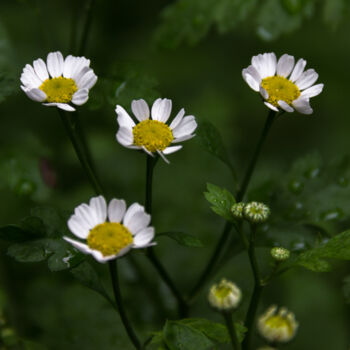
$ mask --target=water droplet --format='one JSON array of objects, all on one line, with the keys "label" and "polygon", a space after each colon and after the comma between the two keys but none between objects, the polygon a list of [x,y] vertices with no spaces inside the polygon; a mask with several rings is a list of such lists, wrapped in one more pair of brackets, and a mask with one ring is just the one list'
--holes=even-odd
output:
[{"label": "water droplet", "polygon": [[288,187],[289,191],[295,194],[300,194],[302,191],[304,187],[304,183],[300,182],[302,181],[295,180],[291,180],[288,185]]},{"label": "water droplet", "polygon": [[321,219],[325,221],[338,220],[344,216],[344,214],[342,210],[338,208],[337,208],[333,210],[329,210],[324,212],[320,215]]}]

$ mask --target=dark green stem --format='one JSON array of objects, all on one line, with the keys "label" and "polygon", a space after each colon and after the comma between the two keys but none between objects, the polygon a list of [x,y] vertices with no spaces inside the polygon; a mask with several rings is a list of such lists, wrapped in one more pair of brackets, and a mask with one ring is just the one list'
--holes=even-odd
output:
[{"label": "dark green stem", "polygon": [[[186,316],[188,307],[186,302],[167,272],[155,254],[153,247],[149,247],[147,250],[147,256],[152,264],[158,272],[160,276],[168,287],[178,302],[179,314],[182,318]],[[147,154],[146,167],[146,180],[145,203],[145,209],[148,214],[152,215],[152,201],[153,171],[156,163],[158,159],[158,155],[155,159]]]},{"label": "dark green stem", "polygon": [[241,350],[241,345],[238,339],[237,333],[232,318],[232,313],[230,312],[223,312],[223,314],[226,324],[227,329],[230,336],[232,346],[233,350]]},{"label": "dark green stem", "polygon": [[254,289],[251,298],[245,322],[245,326],[247,327],[247,333],[243,342],[243,350],[251,350],[252,337],[254,333],[255,325],[255,320],[258,307],[264,286],[262,282],[257,261],[256,257],[255,248],[255,240],[256,226],[252,226],[252,230],[250,238],[248,253],[250,263],[254,278]]},{"label": "dark green stem", "polygon": [[242,201],[246,192],[259,157],[264,143],[275,118],[276,114],[277,113],[271,110],[270,110],[260,137],[260,138],[256,147],[253,155],[246,172],[239,190],[236,197],[237,201],[238,202]]},{"label": "dark green stem", "polygon": [[199,279],[191,291],[189,295],[191,300],[193,300],[197,295],[205,283],[212,273],[214,269],[215,265],[221,254],[222,247],[223,247],[230,233],[232,226],[231,222],[226,222],[223,231],[219,240],[212,254],[212,255],[203,271]]},{"label": "dark green stem", "polygon": [[86,17],[82,34],[79,50],[78,52],[80,56],[84,55],[86,47],[87,40],[90,30],[92,21],[92,17],[95,0],[87,0],[85,9]]},{"label": "dark green stem", "polygon": [[121,295],[119,286],[118,273],[117,264],[117,260],[113,260],[109,262],[109,267],[111,278],[113,290],[116,302],[120,316],[126,331],[131,341],[136,349],[140,350],[141,348],[140,342],[133,329],[126,315]]},{"label": "dark green stem", "polygon": [[79,160],[92,186],[97,194],[103,194],[102,188],[93,170],[93,168],[85,149],[83,143],[80,138],[77,132],[77,127],[76,122],[74,118],[74,115],[68,114],[60,109],[58,109],[60,116],[69,137]]}]

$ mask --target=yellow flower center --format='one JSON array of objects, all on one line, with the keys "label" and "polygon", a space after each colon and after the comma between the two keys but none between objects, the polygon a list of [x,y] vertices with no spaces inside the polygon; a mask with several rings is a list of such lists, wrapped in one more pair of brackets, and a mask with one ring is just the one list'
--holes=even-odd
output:
[{"label": "yellow flower center", "polygon": [[90,232],[87,238],[87,243],[90,248],[96,250],[100,251],[104,256],[116,255],[124,248],[131,244],[133,241],[132,235],[128,229],[123,225],[119,223],[115,223],[105,222],[107,223],[100,224],[94,227]]},{"label": "yellow flower center", "polygon": [[261,86],[267,91],[269,96],[267,101],[276,107],[279,107],[278,102],[280,100],[285,101],[289,106],[296,99],[300,96],[300,91],[298,87],[292,82],[286,78],[281,76],[271,76],[262,80]]},{"label": "yellow flower center", "polygon": [[289,336],[292,336],[294,332],[293,327],[293,326],[289,320],[279,315],[275,315],[275,316],[270,317],[265,321],[265,325],[270,328],[273,329],[277,330],[286,329]]},{"label": "yellow flower center", "polygon": [[73,79],[61,77],[56,77],[58,78],[46,79],[39,88],[46,94],[47,98],[47,102],[52,103],[67,103],[71,101],[73,95],[78,89],[76,84]]},{"label": "yellow flower center", "polygon": [[154,120],[144,120],[136,125],[133,129],[134,143],[137,146],[145,147],[148,151],[153,152],[157,151],[157,150],[161,151],[165,149],[171,143],[173,139],[173,135],[171,130],[169,126],[162,122]]},{"label": "yellow flower center", "polygon": [[215,296],[220,299],[222,299],[228,296],[231,292],[232,291],[231,288],[223,286],[218,286],[216,290],[215,291]]}]

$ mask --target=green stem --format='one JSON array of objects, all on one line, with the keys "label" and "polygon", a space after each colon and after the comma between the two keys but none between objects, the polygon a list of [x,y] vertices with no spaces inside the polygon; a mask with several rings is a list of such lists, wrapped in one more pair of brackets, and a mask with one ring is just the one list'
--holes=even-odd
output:
[{"label": "green stem", "polygon": [[223,314],[226,324],[227,329],[230,336],[232,346],[233,350],[241,350],[241,345],[238,339],[236,330],[232,318],[232,313],[230,312],[223,312]]},{"label": "green stem", "polygon": [[141,345],[139,340],[135,333],[133,328],[128,319],[124,307],[120,291],[118,277],[117,260],[113,260],[109,262],[109,267],[111,278],[113,290],[116,302],[122,322],[129,337],[134,346],[137,350],[141,350]]},{"label": "green stem", "polygon": [[251,298],[245,322],[245,326],[248,328],[247,333],[243,342],[243,350],[247,350],[251,349],[252,337],[255,326],[255,319],[258,307],[264,286],[262,282],[258,265],[256,257],[255,248],[255,240],[256,226],[252,226],[252,230],[250,238],[248,253],[250,264],[253,272],[254,278],[254,289]]},{"label": "green stem", "polygon": [[249,184],[256,165],[262,149],[264,143],[275,118],[276,114],[277,113],[271,110],[270,110],[263,129],[259,140],[254,152],[251,160],[244,177],[242,183],[242,184],[237,194],[237,202],[239,202],[243,199]]},{"label": "green stem", "polygon": [[232,227],[231,223],[227,221],[225,224],[223,231],[219,240],[213,252],[211,257],[208,262],[201,275],[197,282],[191,291],[189,295],[190,296],[190,300],[193,301],[194,299],[198,294],[205,283],[212,273],[214,269],[216,263],[220,256],[222,248],[224,245],[230,233]]},{"label": "green stem", "polygon": [[[152,264],[158,272],[160,276],[168,287],[176,299],[178,303],[180,317],[184,317],[187,313],[187,304],[186,302],[170,277],[166,270],[161,263],[155,254],[153,247],[149,247],[147,250],[147,256]],[[146,180],[145,203],[145,208],[146,212],[152,216],[152,207],[153,171],[157,161],[158,157],[154,158],[148,155],[147,154],[146,165]]]},{"label": "green stem", "polygon": [[58,109],[60,116],[65,128],[68,135],[74,148],[78,158],[92,186],[97,194],[102,194],[103,192],[102,188],[95,174],[92,166],[83,144],[78,135],[76,122],[73,117],[60,109]]},{"label": "green stem", "polygon": [[87,0],[85,9],[86,17],[86,18],[82,34],[80,46],[78,52],[80,56],[84,55],[86,47],[87,40],[90,30],[92,21],[92,17],[95,0]]}]

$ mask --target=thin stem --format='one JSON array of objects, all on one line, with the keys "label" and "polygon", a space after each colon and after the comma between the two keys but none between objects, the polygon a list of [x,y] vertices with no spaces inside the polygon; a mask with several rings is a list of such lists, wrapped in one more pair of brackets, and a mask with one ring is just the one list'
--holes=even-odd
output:
[{"label": "thin stem", "polygon": [[77,129],[76,122],[72,117],[60,109],[58,109],[60,116],[65,128],[68,135],[74,148],[78,158],[92,186],[97,194],[102,194],[103,192],[102,188],[93,170],[93,168],[84,148],[83,144],[80,139],[77,133]]},{"label": "thin stem", "polygon": [[87,0],[85,10],[86,14],[86,18],[82,34],[81,41],[78,53],[82,56],[85,52],[87,40],[90,31],[92,20],[93,7],[94,7],[95,0]]},{"label": "thin stem", "polygon": [[248,254],[251,267],[253,272],[254,278],[254,289],[251,298],[248,310],[246,317],[245,324],[248,330],[245,338],[243,342],[243,349],[247,350],[251,349],[252,337],[255,326],[255,319],[258,307],[262,293],[264,285],[262,283],[259,269],[256,257],[255,248],[255,238],[256,228],[255,224],[252,228],[249,245]]},{"label": "thin stem", "polygon": [[122,321],[126,331],[131,341],[137,350],[141,350],[141,345],[139,340],[135,333],[133,328],[129,321],[125,312],[120,291],[118,277],[117,260],[113,260],[109,262],[109,267],[111,278],[113,290],[116,302],[119,312]]},{"label": "thin stem", "polygon": [[259,140],[252,157],[242,182],[242,184],[237,194],[237,202],[241,201],[243,199],[249,184],[260,154],[264,143],[277,113],[271,110],[270,110],[263,129]]},{"label": "thin stem", "polygon": [[192,301],[197,295],[207,280],[210,276],[214,269],[215,265],[221,254],[222,247],[223,247],[230,233],[232,227],[231,223],[227,221],[225,224],[223,231],[219,240],[212,254],[212,255],[203,271],[199,279],[189,294]]},{"label": "thin stem", "polygon": [[[179,311],[179,315],[182,317],[186,316],[187,312],[187,304],[183,297],[177,288],[164,267],[159,260],[155,254],[152,246],[147,249],[147,256],[152,264],[158,272],[160,276],[168,287],[176,299],[178,303]],[[152,205],[153,171],[156,163],[159,157],[154,158],[148,155],[147,154],[146,167],[146,180],[145,203],[145,209],[148,214],[152,215]]]},{"label": "thin stem", "polygon": [[241,345],[238,339],[236,330],[232,318],[232,313],[230,312],[223,312],[223,314],[226,324],[227,329],[230,336],[232,346],[233,350],[241,350]]}]

